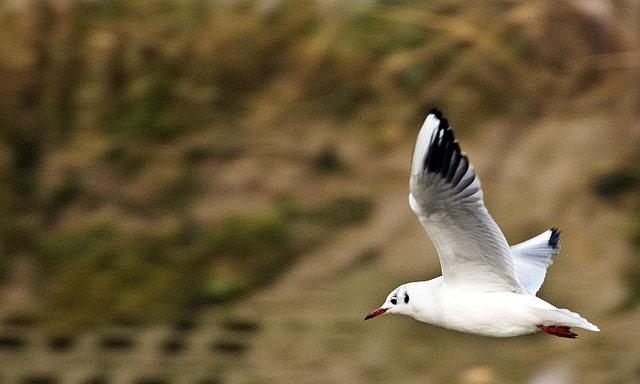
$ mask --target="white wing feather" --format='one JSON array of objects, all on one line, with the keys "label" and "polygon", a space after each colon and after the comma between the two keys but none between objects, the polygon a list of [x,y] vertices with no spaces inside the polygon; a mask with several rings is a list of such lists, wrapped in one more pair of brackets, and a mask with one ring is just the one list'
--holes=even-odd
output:
[{"label": "white wing feather", "polygon": [[437,250],[441,265],[444,285],[479,291],[508,291],[521,293],[525,291],[518,279],[514,260],[504,236],[484,205],[480,183],[472,166],[454,138],[447,121],[438,110],[433,110],[427,117],[418,136],[413,156],[410,185],[410,205],[429,235]]}]

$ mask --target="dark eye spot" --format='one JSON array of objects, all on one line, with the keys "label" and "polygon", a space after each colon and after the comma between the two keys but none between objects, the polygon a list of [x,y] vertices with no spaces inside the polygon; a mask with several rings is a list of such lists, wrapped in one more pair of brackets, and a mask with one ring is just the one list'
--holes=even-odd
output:
[{"label": "dark eye spot", "polygon": [[407,294],[405,294],[404,298],[404,302],[406,305],[409,301],[409,295]]},{"label": "dark eye spot", "polygon": [[397,299],[394,297],[395,298],[391,298],[390,302],[394,305],[398,304],[397,303]]}]

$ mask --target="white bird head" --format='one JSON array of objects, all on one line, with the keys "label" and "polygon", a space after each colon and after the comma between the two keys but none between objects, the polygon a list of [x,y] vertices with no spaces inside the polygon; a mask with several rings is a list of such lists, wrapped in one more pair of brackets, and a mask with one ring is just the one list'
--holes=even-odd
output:
[{"label": "white bird head", "polygon": [[367,320],[385,313],[394,313],[398,314],[411,315],[413,311],[413,308],[411,300],[411,293],[408,284],[403,284],[392,291],[387,297],[383,305],[379,308],[369,313],[364,319]]}]

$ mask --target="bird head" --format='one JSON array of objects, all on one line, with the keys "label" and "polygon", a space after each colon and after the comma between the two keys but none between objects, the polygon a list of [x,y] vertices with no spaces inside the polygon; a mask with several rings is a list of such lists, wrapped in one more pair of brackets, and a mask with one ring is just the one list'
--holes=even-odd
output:
[{"label": "bird head", "polygon": [[400,286],[392,291],[387,297],[383,305],[379,308],[369,313],[364,319],[367,320],[385,313],[393,313],[410,315],[412,308],[410,293],[407,284]]}]

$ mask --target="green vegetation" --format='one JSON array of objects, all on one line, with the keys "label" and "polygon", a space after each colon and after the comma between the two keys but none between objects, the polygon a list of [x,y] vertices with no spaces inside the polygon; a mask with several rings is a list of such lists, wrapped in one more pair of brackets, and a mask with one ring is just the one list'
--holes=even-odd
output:
[{"label": "green vegetation", "polygon": [[200,298],[206,302],[215,302],[232,300],[248,290],[269,281],[290,264],[291,260],[299,251],[293,244],[291,230],[281,215],[274,211],[266,211],[253,215],[234,215],[226,218],[215,224],[207,235],[205,247],[207,254],[215,255],[208,266],[209,271]]},{"label": "green vegetation", "polygon": [[314,165],[316,169],[320,172],[331,172],[338,171],[344,168],[344,165],[341,159],[335,146],[333,145],[327,145],[322,148],[321,152],[317,154],[313,160]]},{"label": "green vegetation", "polygon": [[96,225],[74,230],[49,232],[38,237],[35,249],[47,277],[41,293],[44,298],[53,329],[77,329],[109,322],[137,324],[178,316],[185,307],[195,307],[232,300],[253,288],[271,280],[286,268],[305,244],[295,244],[291,226],[304,221],[320,222],[333,228],[360,222],[366,218],[371,204],[364,199],[344,198],[301,212],[288,214],[287,218],[276,210],[233,214],[207,226],[199,227],[187,224],[168,234],[128,233],[105,224]]},{"label": "green vegetation", "polygon": [[329,226],[338,226],[358,223],[368,218],[373,203],[366,199],[358,197],[342,197],[329,201],[328,203],[300,212],[302,217],[314,222]]},{"label": "green vegetation", "polygon": [[251,256],[257,253],[270,253],[285,248],[290,241],[285,225],[280,216],[275,212],[265,212],[254,216],[245,216],[237,215],[226,218],[215,227],[210,236],[210,246],[214,252],[237,257]]},{"label": "green vegetation", "polygon": [[[638,193],[640,190],[640,175],[635,167],[628,165],[612,172],[602,175],[594,180],[592,189],[595,194],[609,203],[621,206],[625,209],[631,211],[630,220],[630,231],[626,234],[634,248],[640,249],[640,201]],[[631,310],[637,307],[640,302],[640,259],[629,260],[630,267],[623,271],[623,275],[627,284],[628,289],[626,297],[619,307],[620,310]],[[637,160],[633,158],[629,160],[629,164],[635,164]]]},{"label": "green vegetation", "polygon": [[634,169],[628,168],[626,169],[621,169],[611,173],[603,175],[594,181],[593,188],[595,194],[602,198],[610,200],[614,200],[626,193],[632,193],[637,191],[638,187],[640,187],[640,176]]}]

